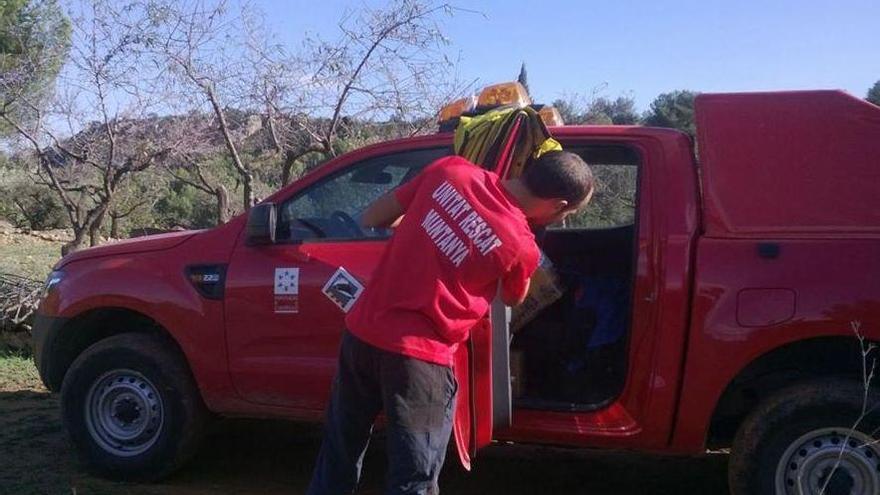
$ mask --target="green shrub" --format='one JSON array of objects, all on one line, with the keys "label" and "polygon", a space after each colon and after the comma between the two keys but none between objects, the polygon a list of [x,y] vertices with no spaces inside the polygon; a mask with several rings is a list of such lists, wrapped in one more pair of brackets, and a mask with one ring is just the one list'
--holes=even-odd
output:
[{"label": "green shrub", "polygon": [[212,197],[177,180],[171,180],[168,188],[161,196],[153,208],[156,226],[163,228],[170,228],[180,225],[190,228],[208,228],[216,225],[216,205]]},{"label": "green shrub", "polygon": [[17,181],[0,187],[0,217],[5,219],[17,227],[33,230],[43,230],[68,227],[68,220],[65,210],[56,194],[45,186]]}]

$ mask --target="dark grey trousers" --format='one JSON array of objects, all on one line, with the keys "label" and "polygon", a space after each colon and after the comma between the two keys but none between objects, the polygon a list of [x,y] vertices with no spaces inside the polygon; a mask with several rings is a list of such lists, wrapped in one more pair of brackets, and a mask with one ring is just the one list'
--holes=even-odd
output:
[{"label": "dark grey trousers", "polygon": [[340,351],[339,365],[326,415],[324,438],[307,495],[352,494],[360,477],[363,458],[369,442],[374,422],[380,410],[384,410],[387,420],[387,439],[388,469],[386,477],[386,494],[439,494],[437,480],[443,464],[451,431],[457,385],[450,368],[382,350],[364,342],[345,331]]}]

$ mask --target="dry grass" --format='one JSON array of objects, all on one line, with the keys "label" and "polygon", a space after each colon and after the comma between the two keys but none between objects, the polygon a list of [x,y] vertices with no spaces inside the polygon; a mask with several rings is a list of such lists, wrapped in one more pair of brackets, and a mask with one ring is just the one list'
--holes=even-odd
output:
[{"label": "dry grass", "polygon": [[4,354],[0,354],[0,392],[23,391],[32,391],[45,392],[46,390],[40,381],[38,374],[32,359],[23,355],[15,353],[8,353]]},{"label": "dry grass", "polygon": [[10,273],[42,281],[50,271],[52,267],[61,257],[60,251],[62,242],[45,240],[37,237],[25,234],[4,233],[0,235],[0,273]]}]

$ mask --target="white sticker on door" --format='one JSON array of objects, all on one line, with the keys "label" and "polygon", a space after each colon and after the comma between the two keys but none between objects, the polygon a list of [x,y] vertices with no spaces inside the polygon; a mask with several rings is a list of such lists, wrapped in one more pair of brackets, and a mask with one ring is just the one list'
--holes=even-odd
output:
[{"label": "white sticker on door", "polygon": [[299,268],[295,267],[289,268],[275,268],[274,287],[274,313],[298,313],[299,272]]},{"label": "white sticker on door", "polygon": [[345,312],[349,311],[363,291],[364,287],[357,279],[341,266],[330,278],[324,286],[322,291],[325,295]]}]

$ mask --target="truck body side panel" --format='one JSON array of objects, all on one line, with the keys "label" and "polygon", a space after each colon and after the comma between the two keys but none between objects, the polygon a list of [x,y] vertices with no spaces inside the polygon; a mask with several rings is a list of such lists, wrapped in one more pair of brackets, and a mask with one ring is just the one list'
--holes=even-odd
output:
[{"label": "truck body side panel", "polygon": [[[212,300],[201,296],[187,278],[186,266],[213,264],[224,265],[228,262],[233,243],[244,224],[242,216],[218,228],[201,232],[168,248],[151,251],[138,250],[134,252],[94,257],[89,256],[89,249],[71,260],[66,258],[62,263],[66,276],[41,304],[39,313],[48,317],[70,320],[96,310],[115,308],[136,312],[153,320],[167,331],[184,353],[206,403],[211,410],[223,409],[224,402],[237,400],[228,374],[222,300]],[[62,327],[59,332],[76,330]],[[112,331],[127,331],[122,327]]]},{"label": "truck body side panel", "polygon": [[702,452],[714,408],[726,387],[742,369],[759,357],[784,345],[814,338],[833,336],[855,337],[850,322],[861,322],[862,334],[873,340],[880,339],[880,245],[879,238],[842,237],[820,239],[764,239],[760,240],[703,238],[698,241],[697,250],[695,291],[682,394],[673,442],[675,451]]}]

